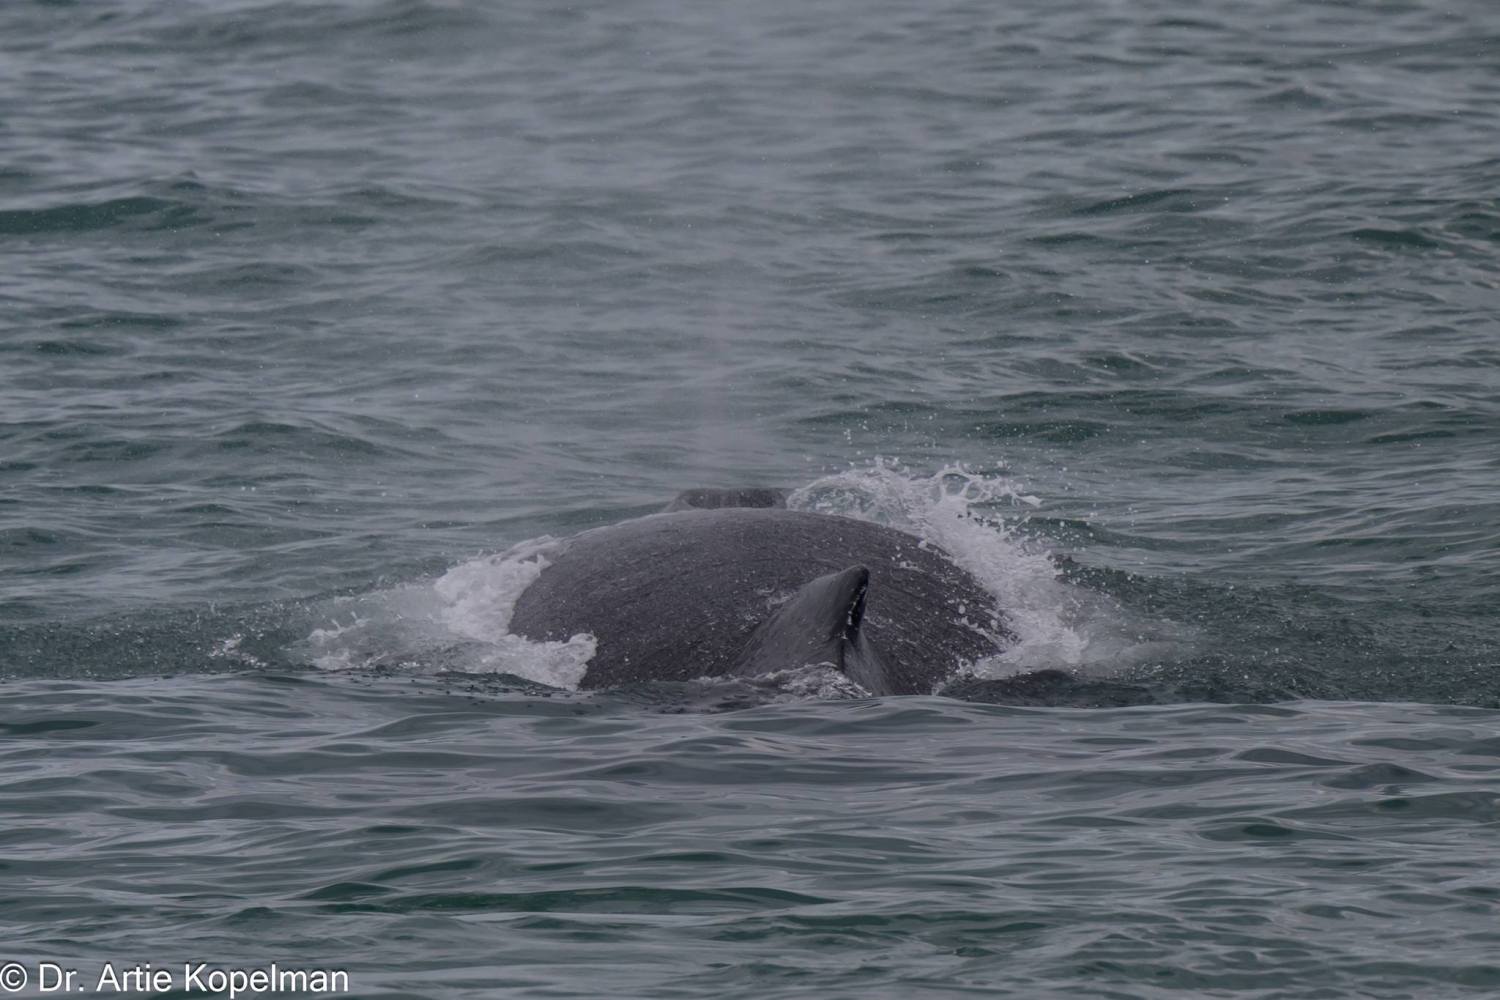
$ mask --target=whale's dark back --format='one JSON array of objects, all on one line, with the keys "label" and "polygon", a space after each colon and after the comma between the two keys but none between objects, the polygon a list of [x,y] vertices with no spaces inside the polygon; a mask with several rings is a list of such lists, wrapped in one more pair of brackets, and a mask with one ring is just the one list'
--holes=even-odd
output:
[{"label": "whale's dark back", "polygon": [[595,688],[653,680],[683,680],[728,674],[753,631],[789,596],[815,578],[859,564],[870,570],[862,634],[878,651],[894,693],[927,693],[962,665],[999,652],[1008,633],[988,591],[944,554],[895,529],[843,517],[778,509],[725,508],[664,513],[590,531],[577,536],[520,596],[513,611],[511,631],[534,640],[563,640],[586,631],[599,641],[581,686]]}]

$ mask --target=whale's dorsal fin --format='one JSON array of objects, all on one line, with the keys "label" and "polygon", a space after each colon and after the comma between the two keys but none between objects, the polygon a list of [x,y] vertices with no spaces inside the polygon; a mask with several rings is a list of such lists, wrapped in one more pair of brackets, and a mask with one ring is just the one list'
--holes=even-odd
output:
[{"label": "whale's dorsal fin", "polygon": [[875,695],[892,693],[879,660],[862,634],[870,572],[863,566],[855,566],[817,578],[802,587],[754,631],[730,672],[742,676],[752,676],[812,664],[829,663]]},{"label": "whale's dorsal fin", "polygon": [[747,508],[785,508],[788,490],[779,488],[700,488],[682,491],[662,512],[672,512],[695,509]]}]

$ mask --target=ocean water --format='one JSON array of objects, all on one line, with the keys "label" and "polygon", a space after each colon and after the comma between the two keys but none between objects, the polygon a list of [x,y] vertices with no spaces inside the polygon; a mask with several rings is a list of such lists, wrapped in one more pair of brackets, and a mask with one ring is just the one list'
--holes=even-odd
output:
[{"label": "ocean water", "polygon": [[[76,972],[76,993],[120,993],[104,970],[166,973],[157,995],[254,994],[189,979],[188,968],[343,970],[358,997],[1451,997],[1499,992],[1500,630],[1500,17],[1482,0],[866,4],[482,3],[473,0],[13,2],[0,11],[0,992],[50,996],[48,962]],[[939,543],[994,591],[1018,635],[1013,648],[935,696],[873,699],[823,686],[712,685],[578,693],[588,642],[536,646],[506,633],[509,608],[558,537],[658,509],[684,487],[750,485],[790,487],[794,506],[885,521]],[[1027,684],[1036,668],[1064,671],[1065,683]]]}]

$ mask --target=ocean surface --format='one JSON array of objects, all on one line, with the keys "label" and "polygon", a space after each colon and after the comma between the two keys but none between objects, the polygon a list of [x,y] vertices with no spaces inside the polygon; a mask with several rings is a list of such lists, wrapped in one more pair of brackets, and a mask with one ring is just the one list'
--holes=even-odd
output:
[{"label": "ocean surface", "polygon": [[[72,994],[255,995],[189,969],[344,971],[349,988],[258,992],[391,998],[1443,998],[1500,994],[1500,16],[1491,0],[1348,0],[686,4],[659,1],[7,2],[0,6],[0,994],[54,996],[56,969],[76,972]],[[791,488],[793,507],[881,520],[939,544],[994,592],[1017,636],[1013,647],[932,696],[873,698],[736,683],[579,693],[580,648],[528,643],[506,632],[510,608],[557,537],[654,511],[689,486]]]}]

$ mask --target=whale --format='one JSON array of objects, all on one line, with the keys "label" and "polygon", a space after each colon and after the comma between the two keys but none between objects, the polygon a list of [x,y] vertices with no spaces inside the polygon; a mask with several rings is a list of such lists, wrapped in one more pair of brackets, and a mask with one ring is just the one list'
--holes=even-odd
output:
[{"label": "whale", "polygon": [[683,492],[661,512],[585,531],[561,542],[538,575],[515,599],[508,630],[532,641],[564,641],[581,634],[593,636],[596,646],[578,686],[584,689],[614,688],[644,683],[734,677],[751,678],[809,666],[831,666],[872,696],[928,694],[982,659],[1004,652],[1013,637],[989,590],[941,549],[899,529],[840,515],[787,509],[785,490],[760,488],[729,490],[699,489]]}]

